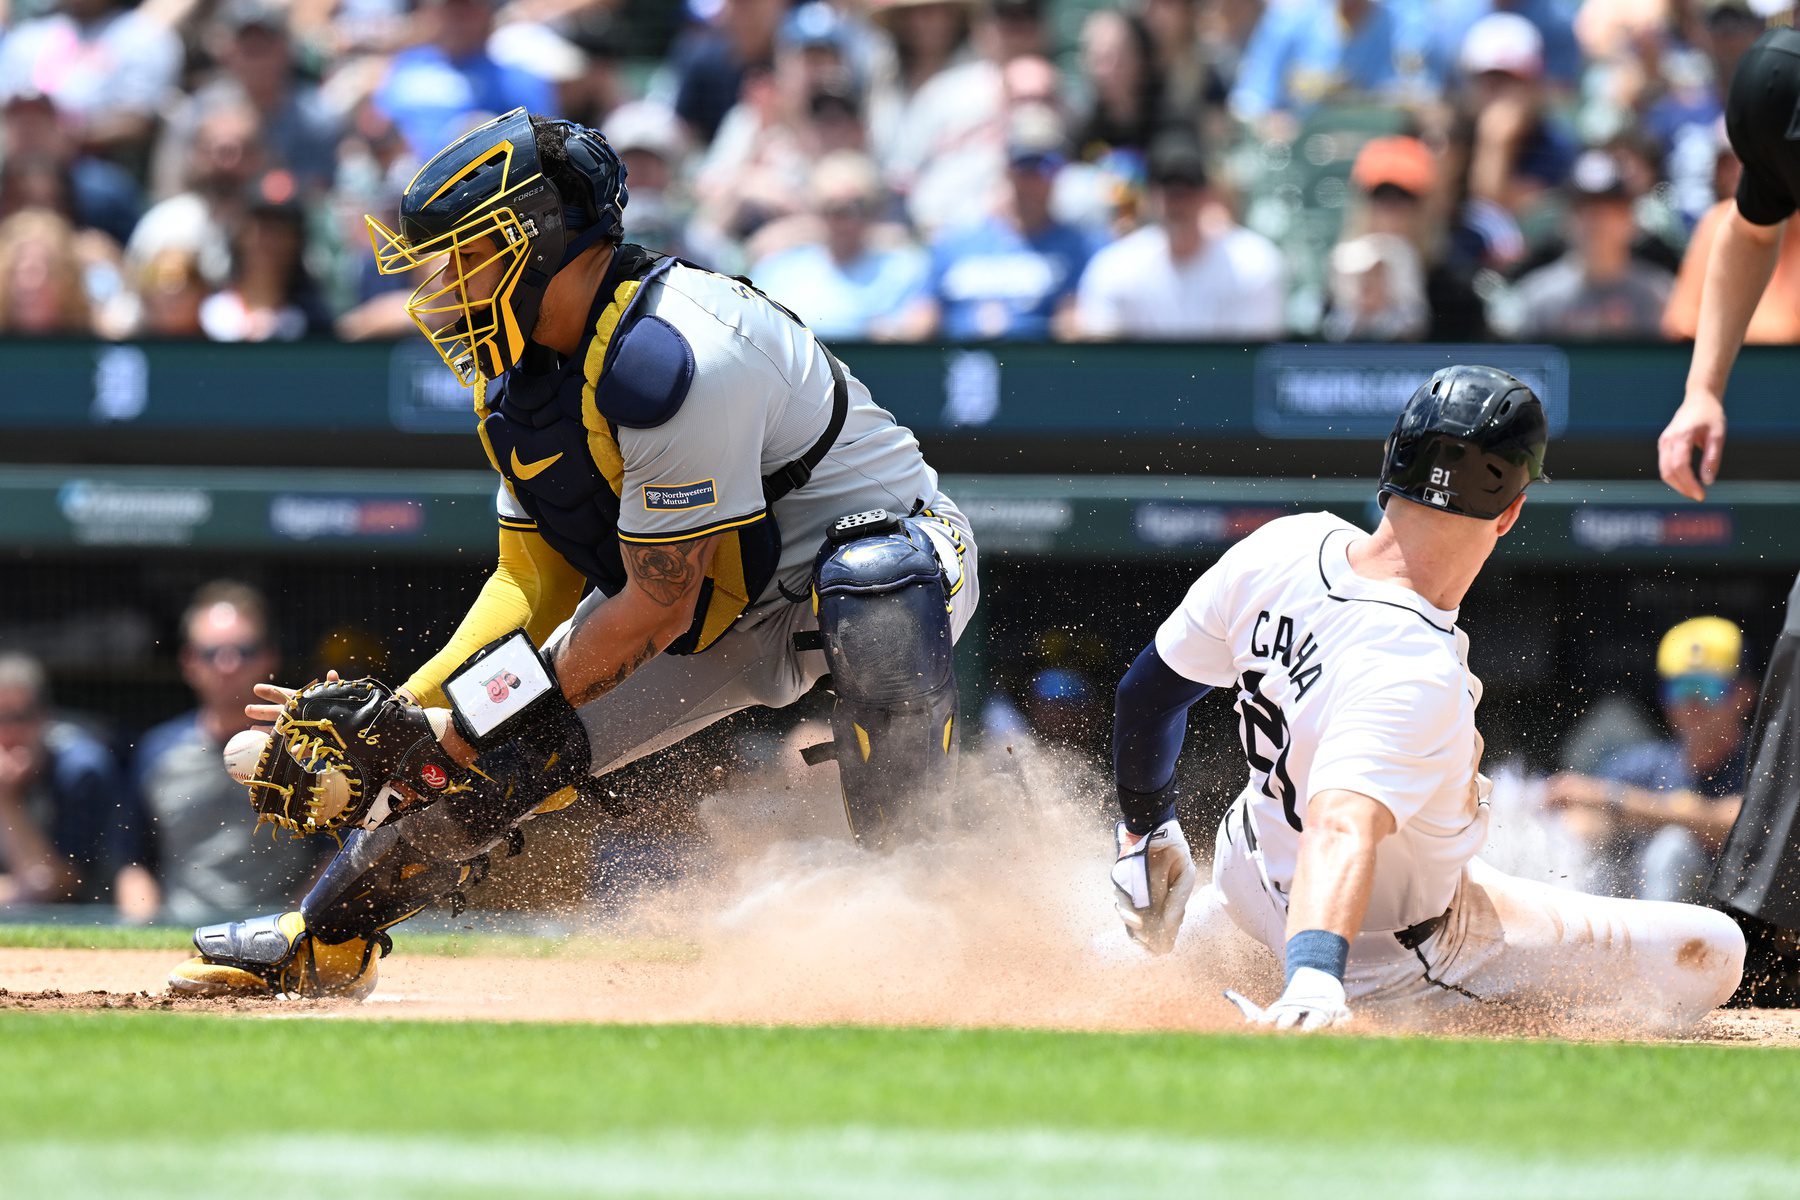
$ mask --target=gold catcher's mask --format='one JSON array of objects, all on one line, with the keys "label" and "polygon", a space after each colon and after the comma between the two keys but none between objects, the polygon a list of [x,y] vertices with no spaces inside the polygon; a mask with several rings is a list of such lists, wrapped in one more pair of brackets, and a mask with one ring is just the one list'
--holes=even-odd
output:
[{"label": "gold catcher's mask", "polygon": [[[385,276],[429,267],[433,273],[408,299],[409,314],[464,387],[480,378],[495,379],[519,359],[535,326],[545,290],[554,274],[593,244],[622,237],[622,209],[627,199],[624,165],[598,132],[566,121],[534,120],[520,107],[464,135],[425,164],[408,184],[400,205],[398,232],[367,216],[377,270]],[[540,156],[539,129],[551,148]]]}]

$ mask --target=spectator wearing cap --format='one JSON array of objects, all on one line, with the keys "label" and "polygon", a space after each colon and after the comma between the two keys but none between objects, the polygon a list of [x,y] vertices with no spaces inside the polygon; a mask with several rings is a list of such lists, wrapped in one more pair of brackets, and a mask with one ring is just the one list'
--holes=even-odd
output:
[{"label": "spectator wearing cap", "polygon": [[486,43],[488,52],[498,64],[541,78],[551,88],[549,114],[598,128],[603,117],[624,100],[605,12],[587,14],[588,19],[565,28],[536,21],[529,16],[500,23]]},{"label": "spectator wearing cap", "polygon": [[637,100],[619,106],[606,117],[601,130],[625,165],[630,188],[630,202],[625,211],[626,236],[630,241],[667,254],[693,259],[699,257],[689,244],[686,232],[693,208],[682,181],[687,142],[682,124],[671,108],[651,100]]},{"label": "spectator wearing cap", "polygon": [[285,7],[268,0],[229,0],[206,30],[206,43],[219,68],[167,122],[156,156],[157,191],[166,195],[178,189],[186,150],[194,138],[198,124],[208,113],[227,108],[247,108],[257,116],[257,138],[265,165],[293,174],[304,196],[319,196],[331,186],[342,127],[317,87],[301,79],[296,72]]},{"label": "spectator wearing cap", "polygon": [[887,337],[920,288],[925,274],[925,257],[915,244],[883,235],[878,226],[886,198],[879,171],[872,159],[853,151],[841,151],[825,157],[814,171],[808,188],[821,231],[819,238],[769,256],[754,266],[752,276],[769,295],[795,311],[819,335],[826,338],[867,339]]},{"label": "spectator wearing cap", "polygon": [[1643,113],[1641,126],[1662,148],[1674,202],[1691,229],[1714,203],[1713,182],[1717,132],[1724,116],[1724,96],[1738,62],[1767,26],[1766,19],[1746,0],[1699,0],[1689,23],[1688,45],[1664,48],[1657,81],[1667,85]]},{"label": "spectator wearing cap", "polygon": [[1756,701],[1756,688],[1742,671],[1742,634],[1734,624],[1715,615],[1687,619],[1669,630],[1659,645],[1656,664],[1661,686],[1661,708],[1670,736],[1633,745],[1616,752],[1593,776],[1564,773],[1548,781],[1546,799],[1552,807],[1570,811],[1571,824],[1590,841],[1601,878],[1595,883],[1617,894],[1660,900],[1698,902],[1712,869],[1712,858],[1739,812],[1744,784],[1748,720]]},{"label": "spectator wearing cap", "polygon": [[[1701,297],[1708,262],[1722,225],[1731,218],[1742,167],[1725,136],[1722,119],[1715,129],[1713,191],[1716,201],[1698,223],[1686,248],[1662,319],[1662,332],[1670,339],[1693,340],[1698,332]],[[1784,231],[1773,273],[1753,312],[1744,338],[1746,344],[1775,345],[1800,344],[1800,235],[1786,236]],[[1783,226],[1793,226],[1792,217]]]},{"label": "spectator wearing cap", "polygon": [[1461,162],[1461,195],[1453,228],[1453,253],[1468,262],[1501,270],[1515,267],[1528,253],[1525,226],[1549,193],[1563,184],[1580,148],[1571,134],[1546,112],[1543,38],[1533,23],[1513,12],[1495,12],[1475,22],[1465,37],[1457,60],[1463,76],[1452,139],[1453,157]]},{"label": "spectator wearing cap", "polygon": [[1483,18],[1497,11],[1515,14],[1530,22],[1539,34],[1543,47],[1545,77],[1557,88],[1570,91],[1580,86],[1586,63],[1574,29],[1577,4],[1568,0],[1429,0],[1426,5],[1430,35],[1430,63],[1433,74],[1443,80],[1456,75],[1458,55],[1470,29]]},{"label": "spectator wearing cap", "polygon": [[1195,139],[1167,134],[1152,147],[1148,168],[1153,222],[1096,252],[1082,278],[1077,293],[1076,326],[1080,336],[1102,339],[1177,339],[1259,341],[1277,338],[1284,332],[1285,271],[1280,252],[1268,239],[1236,224],[1210,193],[1203,155]]},{"label": "spectator wearing cap", "polygon": [[124,0],[60,0],[54,12],[18,24],[0,44],[0,95],[14,95],[29,91],[43,91],[76,126],[83,148],[106,156],[136,171],[143,168],[160,108],[171,97],[182,62],[182,45],[166,25]]},{"label": "spectator wearing cap", "polygon": [[1409,135],[1372,138],[1359,151],[1351,172],[1354,201],[1340,238],[1340,245],[1365,236],[1392,236],[1406,241],[1422,269],[1427,326],[1424,335],[1435,341],[1480,341],[1488,335],[1484,305],[1475,292],[1470,273],[1459,270],[1446,258],[1446,238],[1435,216],[1440,198],[1437,157],[1422,141]]},{"label": "spectator wearing cap", "polygon": [[55,173],[67,201],[67,215],[80,227],[100,231],[122,247],[143,211],[143,194],[131,174],[116,163],[83,150],[71,123],[62,118],[49,95],[35,89],[8,94],[0,111],[0,159],[10,171],[15,164],[36,163]]},{"label": "spectator wearing cap", "polygon": [[232,245],[232,266],[228,282],[205,300],[198,314],[206,338],[218,342],[294,341],[323,329],[325,322],[318,292],[305,263],[306,221],[293,176],[283,171],[271,171],[252,185]]},{"label": "spectator wearing cap", "polygon": [[1425,335],[1429,320],[1423,269],[1415,249],[1406,239],[1393,234],[1369,233],[1337,243],[1328,258],[1330,307],[1322,330],[1332,341],[1413,341]]},{"label": "spectator wearing cap", "polygon": [[1615,158],[1603,150],[1585,152],[1572,172],[1568,252],[1556,261],[1524,276],[1490,314],[1497,329],[1514,337],[1529,339],[1620,339],[1657,337],[1674,278],[1665,270],[1635,258],[1631,250],[1636,234],[1631,195]]},{"label": "spectator wearing cap", "polygon": [[1050,209],[1053,189],[1066,161],[1066,140],[1061,121],[1052,109],[1030,105],[1015,112],[1010,120],[1004,195],[996,210],[974,222],[943,232],[932,245],[929,281],[906,322],[906,337],[954,340],[1049,340],[1071,328],[1076,288],[1094,252],[1093,240],[1085,231],[1057,220]]},{"label": "spectator wearing cap", "polygon": [[54,718],[43,666],[27,655],[0,654],[0,913],[12,906],[79,900],[91,902],[106,899],[117,878],[121,896],[132,881],[118,878],[131,864],[130,849],[140,825],[136,805],[110,752],[99,741],[73,723]]},{"label": "spectator wearing cap", "polygon": [[374,97],[376,105],[392,118],[414,153],[422,162],[477,122],[522,106],[538,114],[550,110],[551,88],[540,76],[496,62],[486,48],[494,26],[493,0],[424,0],[421,13],[428,40],[395,55]]},{"label": "spectator wearing cap", "polygon": [[180,621],[182,676],[199,703],[195,709],[149,730],[140,741],[133,762],[133,776],[149,820],[142,860],[154,866],[164,919],[188,923],[225,913],[289,905],[299,896],[317,856],[316,850],[297,839],[257,838],[253,824],[243,819],[246,791],[224,771],[220,753],[230,737],[249,726],[242,709],[253,699],[253,686],[270,678],[278,663],[263,596],[242,583],[220,580],[198,589]]},{"label": "spectator wearing cap", "polygon": [[1269,135],[1290,135],[1294,122],[1324,103],[1352,99],[1391,101],[1415,97],[1425,92],[1425,47],[1421,29],[1397,0],[1295,0],[1267,5],[1242,58],[1229,104],[1237,118],[1263,126]]},{"label": "spectator wearing cap", "polygon": [[677,78],[674,110],[688,126],[697,145],[710,144],[730,110],[742,100],[746,79],[773,67],[777,35],[789,7],[787,0],[721,0],[711,25],[676,46],[672,63]]},{"label": "spectator wearing cap", "polygon": [[828,131],[816,117],[815,101],[827,91],[855,94],[848,54],[848,27],[839,13],[823,0],[813,0],[790,13],[778,32],[773,71],[747,82],[742,98],[725,118],[699,166],[695,183],[699,214],[695,236],[704,243],[747,241],[767,224],[805,212],[806,187],[813,168],[827,150],[817,136]]}]

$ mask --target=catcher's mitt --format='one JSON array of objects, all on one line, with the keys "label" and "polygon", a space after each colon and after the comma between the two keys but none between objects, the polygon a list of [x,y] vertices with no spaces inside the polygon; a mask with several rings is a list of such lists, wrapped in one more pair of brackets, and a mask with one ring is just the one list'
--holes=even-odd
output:
[{"label": "catcher's mitt", "polygon": [[271,735],[246,783],[258,819],[302,835],[360,826],[372,829],[445,793],[468,790],[464,772],[440,747],[424,709],[400,698],[375,679],[317,681],[294,693],[277,716]]}]

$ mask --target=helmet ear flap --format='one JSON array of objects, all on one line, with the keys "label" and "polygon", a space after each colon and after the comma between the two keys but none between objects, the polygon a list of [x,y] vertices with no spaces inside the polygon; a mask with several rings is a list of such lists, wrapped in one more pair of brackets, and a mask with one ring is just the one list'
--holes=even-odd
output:
[{"label": "helmet ear flap", "polygon": [[564,195],[565,221],[571,231],[587,232],[596,226],[603,226],[602,236],[617,237],[622,235],[621,211],[627,200],[624,164],[598,131],[570,122],[558,122],[565,132],[565,148],[571,166],[584,184],[579,195]]}]

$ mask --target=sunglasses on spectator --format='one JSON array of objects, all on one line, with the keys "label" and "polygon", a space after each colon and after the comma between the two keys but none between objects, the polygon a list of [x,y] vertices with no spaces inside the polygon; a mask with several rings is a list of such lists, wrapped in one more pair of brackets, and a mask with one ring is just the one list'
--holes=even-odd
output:
[{"label": "sunglasses on spectator", "polygon": [[874,206],[868,202],[860,200],[849,200],[847,201],[831,202],[821,205],[820,212],[824,217],[834,219],[865,219],[873,216]]},{"label": "sunglasses on spectator", "polygon": [[1664,703],[1671,706],[1692,703],[1698,703],[1708,707],[1717,707],[1723,704],[1731,690],[1733,680],[1715,675],[1694,674],[1681,676],[1668,680],[1663,686]]},{"label": "sunglasses on spectator", "polygon": [[234,657],[237,661],[242,662],[261,654],[265,649],[265,642],[248,642],[246,643],[223,643],[215,645],[194,645],[189,647],[195,655],[209,665],[215,666],[228,657]]},{"label": "sunglasses on spectator", "polygon": [[36,708],[0,710],[0,726],[12,726],[30,724],[40,719],[42,713]]}]

